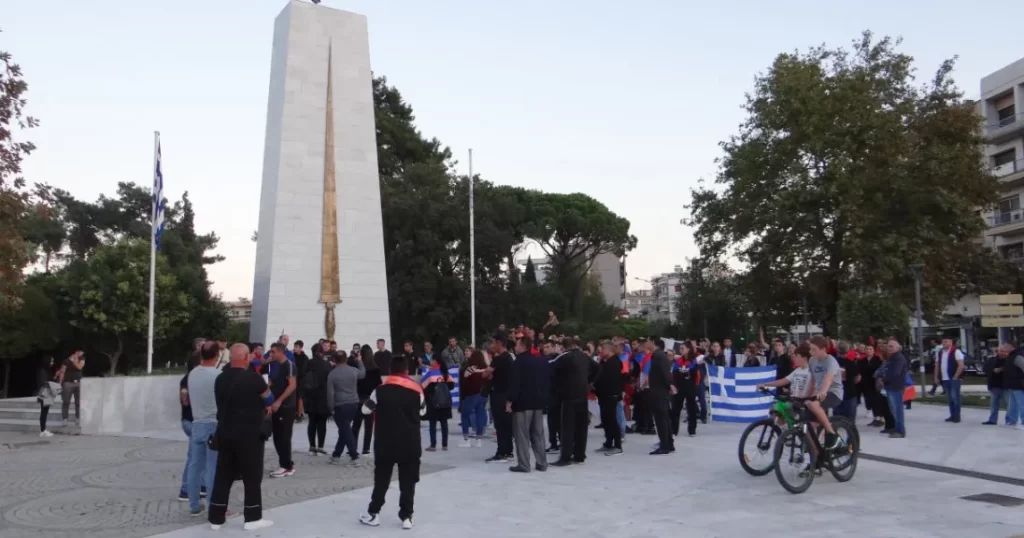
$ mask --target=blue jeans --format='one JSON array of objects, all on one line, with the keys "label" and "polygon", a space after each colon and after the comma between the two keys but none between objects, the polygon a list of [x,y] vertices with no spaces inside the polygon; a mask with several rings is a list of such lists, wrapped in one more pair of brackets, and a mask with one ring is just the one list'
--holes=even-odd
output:
[{"label": "blue jeans", "polygon": [[352,429],[353,421],[360,410],[360,404],[356,403],[335,406],[334,411],[334,420],[338,430],[338,439],[332,454],[334,458],[340,457],[344,449],[348,448],[348,453],[352,460],[358,459],[359,455],[355,436]]},{"label": "blue jeans", "polygon": [[[989,388],[991,399],[989,420],[986,422],[994,423],[998,423],[998,416],[1000,409],[1000,407],[1005,395],[1011,403],[1013,400],[1008,391],[1004,392],[1003,388]],[[1006,418],[1008,425],[1011,417],[1009,406],[1008,408]]]},{"label": "blue jeans", "polygon": [[488,414],[486,408],[487,401],[481,394],[475,394],[467,397],[461,401],[461,425],[464,437],[468,437],[471,426],[478,437],[483,435],[488,423]]},{"label": "blue jeans", "polygon": [[851,398],[849,399],[844,399],[839,405],[834,408],[833,414],[836,415],[845,417],[851,420],[856,420],[857,400],[856,398]]},{"label": "blue jeans", "polygon": [[947,380],[942,382],[943,387],[948,399],[950,414],[950,418],[957,422],[961,421],[961,385],[962,381],[957,379],[958,380]]},{"label": "blue jeans", "polygon": [[190,510],[196,513],[200,508],[200,486],[206,487],[207,491],[212,491],[218,456],[217,452],[209,449],[207,445],[208,438],[213,435],[217,427],[217,423],[197,423],[193,422],[189,443],[190,460],[189,460],[186,484],[189,501]]},{"label": "blue jeans", "polygon": [[888,402],[894,421],[894,428],[895,432],[904,435],[906,434],[904,420],[904,412],[903,391],[887,391],[886,395]]},{"label": "blue jeans", "polygon": [[624,402],[621,400],[619,400],[616,407],[616,417],[617,423],[619,427],[621,435],[625,436],[626,432],[626,428],[624,408]]},{"label": "blue jeans", "polygon": [[[187,481],[188,467],[192,459],[192,453],[191,444],[189,441],[187,452],[186,462],[182,473],[181,486],[180,490],[182,493],[187,495]],[[182,420],[181,423],[183,431],[188,439],[191,437],[192,427],[192,422],[187,420]]]},{"label": "blue jeans", "polygon": [[1007,422],[1014,424],[1024,424],[1024,390],[1008,390],[1007,392],[1009,399],[1007,415]]}]

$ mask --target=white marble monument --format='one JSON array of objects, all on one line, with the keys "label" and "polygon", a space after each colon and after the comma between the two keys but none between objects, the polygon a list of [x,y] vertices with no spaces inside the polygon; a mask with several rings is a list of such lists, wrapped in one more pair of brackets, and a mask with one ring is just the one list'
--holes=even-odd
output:
[{"label": "white marble monument", "polygon": [[343,350],[356,343],[372,345],[377,338],[390,339],[388,303],[367,22],[363,16],[318,5],[291,0],[276,19],[273,41],[250,338],[253,342],[272,343],[283,333],[305,341],[307,349],[320,338],[333,338]]}]

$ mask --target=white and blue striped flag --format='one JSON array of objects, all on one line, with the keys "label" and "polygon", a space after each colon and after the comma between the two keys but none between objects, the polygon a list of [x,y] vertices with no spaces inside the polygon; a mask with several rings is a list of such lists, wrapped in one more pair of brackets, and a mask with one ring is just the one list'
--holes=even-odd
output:
[{"label": "white and blue striped flag", "polygon": [[773,396],[760,394],[756,389],[757,385],[776,380],[776,370],[775,366],[759,367],[721,367],[709,364],[707,368],[710,386],[711,402],[710,408],[712,420],[716,422],[750,423],[766,417],[774,400]]},{"label": "white and blue striped flag", "polygon": [[[449,368],[449,375],[455,385],[451,392],[453,409],[457,409],[460,401],[459,394],[459,378],[460,374],[458,365],[453,367]],[[431,369],[421,368],[421,381],[431,377],[440,377],[441,375],[440,371],[436,369]]]},{"label": "white and blue striped flag", "polygon": [[165,206],[163,190],[162,159],[160,146],[159,133],[156,133],[156,142],[152,199],[153,231],[153,240],[156,250],[159,250],[161,237],[164,230],[165,220]]}]

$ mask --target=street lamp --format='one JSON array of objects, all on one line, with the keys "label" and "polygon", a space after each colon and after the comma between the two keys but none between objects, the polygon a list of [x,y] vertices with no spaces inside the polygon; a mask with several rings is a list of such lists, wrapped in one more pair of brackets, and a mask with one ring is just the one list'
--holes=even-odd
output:
[{"label": "street lamp", "polygon": [[924,264],[912,264],[910,267],[913,273],[915,280],[915,291],[916,309],[915,313],[916,321],[916,339],[919,355],[919,368],[921,383],[921,395],[925,393],[926,387],[925,362],[922,333],[922,319],[923,313],[921,299],[921,285],[923,276]]}]

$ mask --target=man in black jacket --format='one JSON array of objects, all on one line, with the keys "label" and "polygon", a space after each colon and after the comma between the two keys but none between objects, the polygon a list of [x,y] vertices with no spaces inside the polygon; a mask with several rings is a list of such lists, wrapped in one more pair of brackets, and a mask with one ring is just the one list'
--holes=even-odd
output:
[{"label": "man in black jacket", "polygon": [[652,352],[650,373],[648,379],[649,386],[648,397],[660,443],[658,448],[649,454],[653,455],[662,455],[674,452],[674,442],[671,430],[669,408],[672,387],[671,366],[664,349],[664,341],[660,338],[655,338],[648,341],[648,350]]},{"label": "man in black jacket", "polygon": [[516,359],[513,365],[506,409],[513,413],[515,445],[517,460],[517,465],[510,467],[510,471],[524,473],[530,472],[530,452],[531,446],[536,460],[536,469],[541,472],[548,470],[544,442],[544,420],[543,413],[550,399],[550,377],[547,359],[531,354],[532,340],[529,336],[523,336],[515,344]]},{"label": "man in black jacket", "polygon": [[547,360],[551,391],[551,396],[547,412],[547,422],[549,441],[550,445],[546,453],[557,454],[561,452],[560,444],[561,422],[561,404],[562,396],[559,391],[562,385],[557,378],[556,364],[566,353],[559,349],[555,349],[555,344],[545,341],[543,355]]},{"label": "man in black jacket", "polygon": [[[1002,345],[997,349],[997,353],[986,360],[984,367],[984,371],[987,377],[987,387],[991,397],[990,415],[988,420],[982,424],[987,425],[994,425],[998,424],[998,415],[1004,395],[1012,398],[1008,391],[1004,391],[1004,378],[1003,373],[1005,369],[1007,360],[1013,350],[1012,346]],[[1013,424],[1012,418],[1008,412],[1005,418],[1007,426]]]},{"label": "man in black jacket", "polygon": [[600,417],[605,435],[605,442],[599,450],[608,455],[615,455],[622,454],[622,432],[617,421],[617,409],[622,397],[627,373],[623,373],[623,364],[615,352],[615,345],[610,342],[601,343],[598,371],[594,384],[594,391],[597,398],[600,410]]},{"label": "man in black jacket", "polygon": [[360,517],[360,523],[371,526],[380,526],[379,513],[385,502],[385,497],[390,484],[394,467],[398,466],[398,479],[400,491],[399,514],[403,529],[411,529],[413,525],[413,513],[415,486],[419,479],[420,463],[422,453],[420,420],[426,411],[425,399],[420,385],[408,377],[409,365],[404,357],[398,356],[391,360],[387,380],[373,391],[362,407],[364,415],[376,414],[374,453],[375,458],[374,485],[367,513]]},{"label": "man in black jacket", "polygon": [[565,466],[584,463],[586,456],[586,448],[588,429],[588,408],[587,403],[591,379],[596,375],[596,364],[583,352],[579,349],[579,343],[575,338],[567,337],[563,342],[563,347],[568,351],[555,364],[556,378],[561,385],[558,391],[562,396],[561,419],[561,455],[555,466]]},{"label": "man in black jacket", "polygon": [[507,338],[503,333],[499,333],[491,340],[490,349],[492,357],[490,366],[485,372],[485,376],[490,382],[490,406],[497,438],[497,450],[495,455],[487,459],[487,463],[507,463],[513,458],[513,423],[512,414],[507,409],[507,400],[514,358],[508,350]]}]

